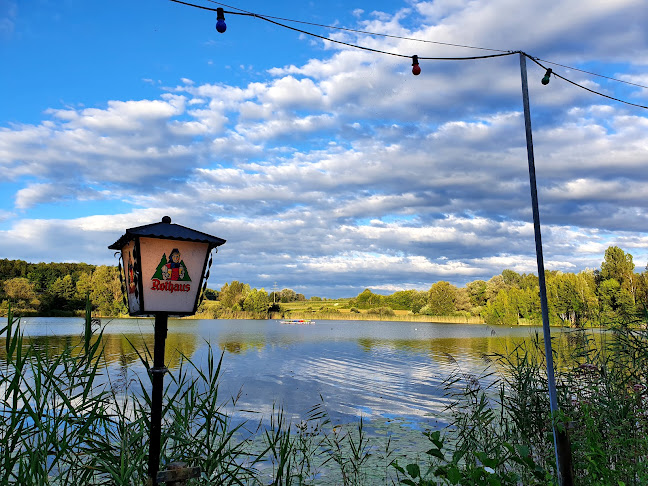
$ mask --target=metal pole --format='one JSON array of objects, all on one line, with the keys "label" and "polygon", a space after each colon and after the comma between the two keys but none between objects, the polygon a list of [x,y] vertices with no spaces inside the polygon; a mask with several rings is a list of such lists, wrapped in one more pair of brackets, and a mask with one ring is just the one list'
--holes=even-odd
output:
[{"label": "metal pole", "polygon": [[164,374],[167,370],[164,365],[165,353],[165,341],[167,336],[168,324],[168,314],[165,312],[155,313],[154,348],[154,365],[151,370],[152,376],[151,417],[148,471],[149,485],[156,485],[160,462],[162,409],[163,383]]},{"label": "metal pole", "polygon": [[[527,152],[534,226],[537,261],[543,328],[550,406],[553,418],[559,409],[557,401],[557,397],[548,310],[540,224],[534,157],[532,135],[528,88],[526,62],[526,54],[519,52],[526,136]],[[559,432],[552,420],[554,444],[559,483],[562,486],[571,486],[573,482],[571,463],[571,450],[564,430]]]}]

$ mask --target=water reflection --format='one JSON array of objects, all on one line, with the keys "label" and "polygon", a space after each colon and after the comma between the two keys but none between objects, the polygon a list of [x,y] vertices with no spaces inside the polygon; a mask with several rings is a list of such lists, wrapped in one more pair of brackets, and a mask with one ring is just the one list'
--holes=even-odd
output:
[{"label": "water reflection", "polygon": [[[102,344],[104,348],[104,361],[109,367],[113,365],[127,366],[141,362],[137,352],[143,356],[147,356],[147,350],[152,353],[154,342],[154,333],[129,334],[122,334],[104,333],[102,337]],[[25,350],[31,345],[34,354],[43,359],[49,356],[59,356],[68,348],[73,356],[79,356],[85,353],[83,336],[69,335],[49,335],[25,336],[23,346]],[[169,333],[167,338],[165,358],[168,368],[173,369],[178,368],[182,355],[191,358],[198,348],[198,336],[192,333],[183,332],[179,333]],[[7,354],[6,337],[0,337],[0,363],[6,363]],[[91,338],[91,344],[96,343],[97,337]],[[150,355],[148,360],[152,361]]]},{"label": "water reflection", "polygon": [[218,344],[220,349],[232,354],[243,354],[249,351],[261,351],[266,345],[266,341],[263,339],[246,340],[239,337],[236,338],[232,337],[225,337],[220,339]]},{"label": "water reflection", "polygon": [[[476,325],[417,323],[326,321],[308,326],[284,326],[274,321],[209,320],[171,320],[166,345],[165,361],[172,374],[177,369],[183,355],[200,368],[206,365],[208,347],[224,354],[221,376],[221,395],[224,399],[242,393],[234,414],[250,409],[268,417],[274,405],[282,405],[287,416],[300,421],[315,405],[323,400],[332,419],[342,422],[352,421],[360,415],[369,418],[401,417],[416,423],[435,419],[440,421],[448,401],[444,382],[453,374],[486,382],[485,369],[499,371],[492,356],[507,355],[524,342],[537,340],[539,352],[543,352],[541,330],[536,328],[492,328]],[[137,353],[144,354],[154,349],[153,319],[116,319],[105,324],[104,334],[105,358],[113,387],[124,387],[135,375],[146,376]],[[82,353],[83,320],[36,320],[25,322],[26,343],[32,343],[37,353],[59,354],[69,345],[76,354]],[[574,365],[569,360],[570,349],[588,339],[601,339],[601,333],[575,334],[552,329],[557,367]],[[0,337],[0,362],[6,360],[6,338]]]}]

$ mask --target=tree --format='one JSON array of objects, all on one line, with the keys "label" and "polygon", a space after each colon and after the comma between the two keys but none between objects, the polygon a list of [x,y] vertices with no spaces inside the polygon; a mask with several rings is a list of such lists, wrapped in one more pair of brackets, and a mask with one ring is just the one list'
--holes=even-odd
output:
[{"label": "tree", "polygon": [[94,272],[91,279],[92,288],[90,296],[93,306],[100,315],[109,316],[118,315],[127,312],[123,302],[122,290],[119,277],[118,268],[114,266],[98,266]]},{"label": "tree", "polygon": [[440,316],[447,315],[451,315],[456,309],[455,304],[457,288],[448,282],[444,281],[439,281],[430,287],[428,301],[428,313],[431,315],[436,315]]},{"label": "tree", "polygon": [[52,294],[61,299],[67,300],[71,300],[74,296],[75,292],[75,286],[72,279],[72,276],[68,274],[61,278],[62,277],[57,278],[49,289]]},{"label": "tree", "polygon": [[577,275],[572,273],[555,272],[547,275],[547,291],[550,314],[554,315],[570,325],[580,326],[586,321],[595,317],[598,306],[595,290],[595,285],[592,273],[582,272]]},{"label": "tree", "polygon": [[512,326],[518,324],[518,310],[513,301],[510,294],[507,290],[501,289],[495,298],[488,302],[481,314],[486,324],[491,325],[505,325]]},{"label": "tree", "polygon": [[636,295],[637,303],[642,305],[644,309],[648,309],[648,264],[642,273],[637,275],[635,280],[637,281],[637,293]]},{"label": "tree", "polygon": [[282,303],[286,303],[293,302],[297,300],[297,295],[295,291],[294,290],[285,288],[281,290],[280,295],[280,300]]},{"label": "tree", "polygon": [[514,271],[509,269],[504,269],[501,274],[505,284],[511,286],[519,287],[522,279],[521,275]]},{"label": "tree", "polygon": [[213,301],[218,300],[219,294],[219,292],[215,290],[208,288],[205,291],[204,295],[206,300],[210,300]]},{"label": "tree", "polygon": [[605,258],[601,265],[600,276],[600,280],[603,281],[610,279],[615,279],[620,285],[624,289],[628,291],[633,295],[633,300],[635,295],[634,266],[632,254],[625,253],[620,247],[612,246],[605,251]]},{"label": "tree", "polygon": [[477,280],[467,284],[466,288],[471,304],[476,307],[484,305],[486,302],[486,293],[487,283],[482,280]]},{"label": "tree", "polygon": [[511,297],[513,303],[517,309],[518,316],[531,321],[541,323],[541,309],[539,293],[539,285],[532,288],[514,288],[508,291]]},{"label": "tree", "polygon": [[468,292],[465,288],[457,288],[455,294],[455,307],[457,311],[462,311],[467,312],[471,311],[471,307],[472,308]]},{"label": "tree", "polygon": [[415,314],[420,312],[423,307],[427,305],[428,296],[428,292],[422,291],[415,291],[415,292],[412,298],[411,306],[410,310]]},{"label": "tree", "polygon": [[262,313],[267,313],[269,306],[269,301],[267,292],[263,289],[259,290],[253,288],[247,295],[243,303],[242,308],[245,311],[249,312]]},{"label": "tree", "polygon": [[226,283],[221,289],[219,295],[219,299],[223,307],[233,309],[237,306],[243,309],[243,304],[247,295],[250,291],[250,287],[248,284],[244,284],[238,281],[233,281],[230,283]]},{"label": "tree", "polygon": [[634,301],[630,292],[622,288],[619,282],[615,279],[607,279],[599,285],[600,318],[603,323],[610,324],[627,324],[630,318],[635,314]]},{"label": "tree", "polygon": [[84,300],[92,291],[92,277],[90,273],[83,272],[80,275],[76,283],[76,298],[80,300]]},{"label": "tree", "polygon": [[412,306],[412,301],[416,294],[416,290],[407,290],[405,291],[398,291],[389,296],[385,297],[384,301],[388,305],[393,309],[402,310],[411,310]]},{"label": "tree", "polygon": [[379,307],[383,306],[384,297],[378,294],[374,294],[371,290],[367,289],[360,293],[357,297],[350,302],[350,305],[363,309],[367,309],[375,307]]},{"label": "tree", "polygon": [[501,290],[508,290],[509,287],[506,283],[502,275],[496,275],[489,280],[486,285],[486,288],[484,292],[484,297],[487,302],[494,300],[498,295]]},{"label": "tree", "polygon": [[36,294],[34,288],[34,284],[27,279],[19,277],[6,280],[3,284],[4,291],[11,300],[17,303],[24,305],[36,298]]}]

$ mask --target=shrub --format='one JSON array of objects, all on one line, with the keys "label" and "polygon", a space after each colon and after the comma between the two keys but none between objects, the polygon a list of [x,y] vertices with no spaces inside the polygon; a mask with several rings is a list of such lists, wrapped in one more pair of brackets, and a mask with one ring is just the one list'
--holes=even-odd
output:
[{"label": "shrub", "polygon": [[376,308],[371,308],[367,310],[367,314],[383,316],[394,316],[395,314],[394,310],[388,307],[378,307]]}]

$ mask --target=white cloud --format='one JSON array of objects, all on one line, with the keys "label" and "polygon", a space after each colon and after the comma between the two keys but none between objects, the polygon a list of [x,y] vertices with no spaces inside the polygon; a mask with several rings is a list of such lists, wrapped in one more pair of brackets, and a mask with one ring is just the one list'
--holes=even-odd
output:
[{"label": "white cloud", "polygon": [[[423,61],[421,77],[411,76],[411,59],[365,52],[319,42],[301,64],[286,55],[284,64],[252,78],[246,66],[244,82],[206,83],[193,71],[152,99],[108,100],[102,105],[47,110],[41,122],[0,126],[0,168],[5,178],[7,203],[0,210],[0,252],[8,258],[70,260],[65,241],[77,241],[74,258],[94,263],[111,263],[106,248],[125,228],[157,221],[166,213],[178,222],[225,238],[212,286],[236,279],[267,287],[274,279],[305,294],[352,295],[366,286],[378,289],[425,288],[440,278],[459,285],[477,278],[487,279],[506,268],[525,273],[535,272],[535,264],[518,56],[471,62]],[[648,122],[645,112],[608,101],[554,78],[547,87],[538,83],[543,71],[529,60],[530,94],[546,268],[569,271],[599,266],[606,247],[613,243],[632,250],[637,262],[647,260],[645,228],[648,221],[645,193]],[[641,59],[634,54],[648,45],[645,32],[639,29],[647,15],[637,1],[595,2],[584,11],[580,2],[536,2],[439,0],[434,2],[414,2],[390,12],[353,11],[360,28],[388,34],[508,49],[522,49],[560,63],[579,63],[594,58],[630,68],[613,76],[641,82]],[[347,32],[333,34],[338,38],[383,51],[425,57],[491,53]],[[120,204],[116,213],[44,220],[38,211],[91,200]],[[583,84],[614,94],[616,84],[557,66],[555,70]],[[629,88],[633,96],[645,96],[645,89]]]}]

